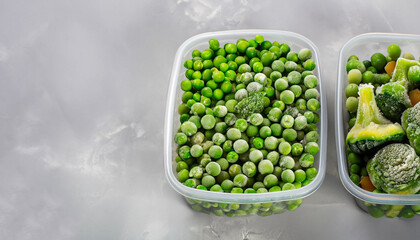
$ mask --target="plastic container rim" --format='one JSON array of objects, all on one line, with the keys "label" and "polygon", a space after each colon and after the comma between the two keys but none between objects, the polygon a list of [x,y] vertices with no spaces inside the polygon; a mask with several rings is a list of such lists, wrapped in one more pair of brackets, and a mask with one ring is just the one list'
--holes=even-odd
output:
[{"label": "plastic container rim", "polygon": [[[326,125],[327,112],[327,108],[324,94],[322,88],[322,82],[321,73],[319,65],[319,51],[315,44],[305,37],[297,33],[285,31],[271,30],[250,29],[248,30],[239,30],[211,32],[196,35],[186,40],[177,50],[170,78],[170,84],[168,90],[165,120],[164,139],[164,160],[166,177],[170,184],[177,192],[186,197],[194,199],[215,202],[238,203],[257,203],[283,201],[305,198],[317,190],[320,186],[325,176],[326,167],[325,164],[327,123]],[[175,99],[179,74],[183,67],[182,57],[187,47],[207,41],[211,38],[229,37],[237,39],[243,37],[255,36],[257,33],[272,41],[277,40],[272,38],[303,41],[312,50],[312,58],[316,64],[316,69],[318,73],[321,109],[320,112],[320,141],[319,164],[318,173],[315,179],[309,184],[301,188],[293,190],[266,193],[244,194],[238,194],[215,192],[205,191],[187,187],[178,181],[172,169],[172,148],[173,117],[176,98]]]},{"label": "plastic container rim", "polygon": [[411,205],[420,204],[420,194],[401,195],[397,194],[375,193],[367,191],[358,186],[351,181],[348,173],[346,157],[346,150],[344,138],[344,132],[342,108],[343,100],[343,93],[342,88],[345,83],[341,76],[342,71],[345,71],[345,66],[346,60],[344,55],[347,48],[349,48],[363,41],[382,40],[399,41],[404,40],[413,41],[417,41],[420,46],[420,35],[410,34],[374,32],[376,33],[366,33],[358,35],[352,38],[344,44],[340,51],[339,58],[339,62],[337,76],[338,81],[335,95],[336,95],[335,107],[336,113],[335,117],[337,148],[337,156],[340,179],[346,190],[355,197],[363,201],[379,204],[384,204]]}]

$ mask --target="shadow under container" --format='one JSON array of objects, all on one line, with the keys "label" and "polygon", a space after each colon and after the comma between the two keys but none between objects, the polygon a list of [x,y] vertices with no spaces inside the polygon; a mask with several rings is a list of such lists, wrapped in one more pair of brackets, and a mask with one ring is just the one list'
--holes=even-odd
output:
[{"label": "shadow under container", "polygon": [[395,44],[399,45],[403,53],[411,53],[415,56],[420,56],[420,35],[397,34],[387,33],[369,33],[359,35],[349,40],[342,48],[339,55],[338,76],[336,95],[336,114],[335,118],[339,175],[342,182],[347,191],[354,196],[355,201],[360,208],[372,216],[377,218],[382,217],[395,218],[399,217],[404,218],[411,218],[420,213],[420,194],[405,195],[369,192],[356,185],[350,178],[349,173],[349,165],[347,155],[346,137],[349,130],[349,115],[345,103],[346,102],[345,89],[348,84],[346,68],[347,59],[352,55],[356,55],[360,61],[366,60],[370,60],[371,55],[377,52],[386,54],[387,48],[390,44]]},{"label": "shadow under container", "polygon": [[[194,36],[184,42],[177,51],[174,62],[171,75],[166,108],[164,146],[164,160],[166,176],[171,186],[180,194],[185,197],[186,201],[194,210],[214,214],[220,216],[225,215],[229,217],[257,214],[261,216],[266,216],[294,210],[300,206],[303,199],[313,193],[320,187],[325,175],[326,166],[325,165],[327,124],[327,108],[324,94],[322,90],[322,85],[320,68],[319,63],[319,52],[317,48],[310,40],[296,33],[272,30],[236,30],[234,31],[210,32]],[[315,62],[316,66],[314,73],[319,79],[318,89],[320,93],[320,101],[321,105],[320,114],[320,120],[318,123],[320,138],[319,142],[320,150],[316,156],[314,166],[318,171],[317,176],[306,186],[293,190],[263,193],[241,194],[206,191],[188,187],[177,180],[175,168],[176,164],[175,158],[176,154],[176,145],[173,139],[180,125],[178,112],[176,110],[178,105],[181,101],[182,91],[180,87],[180,83],[185,77],[184,61],[191,58],[192,51],[196,49],[203,50],[207,48],[209,39],[213,38],[218,39],[221,44],[232,42],[236,42],[238,38],[252,39],[258,34],[263,35],[265,39],[282,43],[286,43],[293,49],[309,48],[312,53],[312,58]]]}]

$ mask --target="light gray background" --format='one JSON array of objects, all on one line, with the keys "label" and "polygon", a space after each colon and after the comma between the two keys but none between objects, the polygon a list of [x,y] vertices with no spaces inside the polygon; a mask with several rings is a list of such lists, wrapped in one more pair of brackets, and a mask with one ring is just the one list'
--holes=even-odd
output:
[{"label": "light gray background", "polygon": [[[243,1],[196,1],[184,0],[144,1],[132,0],[14,1],[0,0],[0,239],[260,239],[415,239],[420,235],[419,220],[373,219],[359,209],[338,179],[334,134],[334,98],[338,56],[340,47],[353,36],[367,32],[394,32],[420,34],[419,17],[420,2],[416,1]],[[193,212],[168,184],[163,171],[163,127],[167,88],[174,55],[179,45],[188,38],[201,32],[248,28],[262,28],[294,31],[311,39],[319,48],[325,89],[327,93],[329,126],[328,143],[327,175],[320,189],[304,201],[302,206],[293,212],[267,217],[250,217],[234,219],[221,218]]]}]

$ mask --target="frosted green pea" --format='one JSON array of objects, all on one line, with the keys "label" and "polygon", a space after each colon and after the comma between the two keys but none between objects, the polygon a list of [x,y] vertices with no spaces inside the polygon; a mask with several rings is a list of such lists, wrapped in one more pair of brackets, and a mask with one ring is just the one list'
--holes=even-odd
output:
[{"label": "frosted green pea", "polygon": [[313,168],[310,168],[306,169],[306,176],[308,180],[311,180],[315,179],[315,178],[317,174],[317,170],[316,169],[312,167]]},{"label": "frosted green pea", "polygon": [[236,91],[235,96],[235,100],[239,102],[240,101],[243,99],[247,98],[248,96],[248,91],[245,89],[240,89]]},{"label": "frosted green pea", "polygon": [[223,190],[220,185],[216,184],[214,185],[210,188],[210,191],[217,192],[223,192]]},{"label": "frosted green pea", "polygon": [[279,122],[282,115],[282,111],[278,108],[272,108],[269,112],[267,116],[270,121],[275,122]]},{"label": "frosted green pea", "polygon": [[301,83],[301,74],[299,72],[295,71],[291,71],[287,76],[287,78],[289,85],[297,85]]},{"label": "frosted green pea", "polygon": [[291,86],[290,86],[289,90],[293,92],[295,96],[295,98],[296,98],[300,97],[302,93],[302,89],[300,85],[293,85]]},{"label": "frosted green pea", "polygon": [[299,160],[299,162],[301,167],[307,168],[312,166],[314,162],[314,158],[313,155],[312,155],[308,153],[303,153]]},{"label": "frosted green pea", "polygon": [[[268,150],[275,150],[278,146],[278,140],[277,138],[273,136],[271,136],[267,137],[264,141],[264,147]],[[271,129],[270,130],[271,132]]]},{"label": "frosted green pea", "polygon": [[226,141],[226,137],[223,134],[219,133],[215,133],[212,138],[212,140],[216,145],[220,145],[224,143]]},{"label": "frosted green pea", "polygon": [[260,83],[256,82],[252,82],[247,85],[246,89],[248,92],[249,93],[253,93],[260,92],[262,91],[264,87]]},{"label": "frosted green pea", "polygon": [[283,116],[280,123],[281,123],[281,126],[285,128],[289,128],[293,127],[295,119],[290,115],[283,115]]},{"label": "frosted green pea", "polygon": [[235,111],[235,106],[236,106],[238,102],[234,99],[229,99],[231,100],[226,101],[226,104],[225,105],[229,113],[234,113]]},{"label": "frosted green pea", "polygon": [[285,140],[290,142],[294,141],[297,137],[297,133],[296,130],[290,128],[283,130],[282,136]]},{"label": "frosted green pea", "polygon": [[229,140],[235,141],[241,138],[241,131],[239,129],[235,128],[230,128],[229,130],[228,128],[226,135]]},{"label": "frosted green pea", "polygon": [[235,114],[231,113],[229,113],[225,116],[224,120],[228,126],[231,126],[235,124],[237,118],[236,118]]},{"label": "frosted green pea", "polygon": [[255,126],[258,126],[262,124],[263,122],[263,116],[259,113],[255,113],[251,115],[250,118],[250,123]]},{"label": "frosted green pea", "polygon": [[282,130],[283,130],[281,125],[277,123],[274,123],[273,125],[272,123],[270,127],[272,135],[276,137],[280,137],[282,132]]},{"label": "frosted green pea", "polygon": [[226,160],[230,163],[234,163],[239,159],[239,155],[234,151],[230,151],[226,156]]},{"label": "frosted green pea", "polygon": [[181,129],[182,133],[186,134],[187,136],[191,136],[195,134],[197,131],[197,127],[193,122],[187,121],[181,124]]},{"label": "frosted green pea", "polygon": [[235,127],[242,132],[246,131],[246,130],[248,126],[248,124],[246,120],[244,119],[238,119],[237,121],[236,119]]},{"label": "frosted green pea", "polygon": [[222,105],[218,105],[214,107],[213,112],[214,116],[217,117],[225,117],[228,111],[227,107]]},{"label": "frosted green pea", "polygon": [[292,169],[295,165],[295,162],[293,158],[292,157],[285,155],[287,156],[283,156],[280,158],[279,165],[280,167],[288,169]]},{"label": "frosted green pea", "polygon": [[294,102],[295,98],[295,96],[293,92],[289,90],[285,90],[280,93],[280,97],[279,97],[281,101],[285,103],[287,105],[292,104]]},{"label": "frosted green pea", "polygon": [[277,165],[278,162],[280,157],[279,153],[275,151],[272,151],[268,153],[266,157],[268,161],[269,160],[271,161],[273,165]]},{"label": "frosted green pea", "polygon": [[314,111],[318,111],[320,108],[320,104],[318,100],[313,98],[311,99],[309,99],[307,103],[307,106],[308,110]]},{"label": "frosted green pea", "polygon": [[310,153],[308,154],[316,155],[318,153],[319,149],[319,147],[317,143],[315,142],[308,142],[305,146],[305,152]]},{"label": "frosted green pea", "polygon": [[189,173],[189,177],[195,178],[197,179],[201,179],[203,175],[204,171],[203,167],[199,166],[196,166],[192,168]]},{"label": "frosted green pea", "polygon": [[247,85],[251,82],[253,81],[253,76],[250,72],[246,72],[246,73],[241,74],[239,78],[239,82],[244,84]]},{"label": "frosted green pea", "polygon": [[271,128],[267,126],[264,126],[260,128],[259,133],[261,138],[266,138],[270,136],[271,136]]},{"label": "frosted green pea", "polygon": [[263,155],[261,151],[259,150],[254,150],[249,153],[249,160],[250,160],[255,163],[256,163],[262,160],[263,159]]},{"label": "frosted green pea", "polygon": [[202,180],[202,185],[203,185],[207,188],[211,188],[216,182],[216,181],[214,177],[210,175],[207,175],[203,177]]},{"label": "frosted green pea", "polygon": [[297,69],[297,63],[292,61],[287,61],[285,64],[285,70],[288,72],[296,71]]},{"label": "frosted green pea", "polygon": [[221,184],[221,186],[224,192],[229,192],[233,189],[234,185],[232,181],[228,179],[225,179]]},{"label": "frosted green pea", "polygon": [[287,169],[282,172],[281,177],[282,181],[286,183],[293,183],[295,179],[295,177],[294,173],[291,169]]},{"label": "frosted green pea", "polygon": [[304,170],[300,169],[299,169],[294,172],[295,174],[295,181],[301,183],[306,179],[306,174]]},{"label": "frosted green pea", "polygon": [[216,162],[209,162],[206,166],[206,172],[213,176],[218,176],[220,174],[221,170],[221,169],[220,165]]},{"label": "frosted green pea", "polygon": [[259,173],[264,175],[267,174],[273,173],[274,169],[274,167],[271,161],[269,160],[264,160],[260,161],[258,165],[258,169]]},{"label": "frosted green pea", "polygon": [[175,142],[179,145],[183,145],[187,143],[188,139],[187,135],[183,133],[177,133],[175,136]]},{"label": "frosted green pea", "polygon": [[186,146],[181,146],[183,147],[179,148],[178,153],[181,158],[182,159],[184,160],[189,158],[191,157],[190,148],[191,147],[184,145]]},{"label": "frosted green pea", "polygon": [[280,92],[287,89],[289,85],[287,80],[283,79],[284,78],[280,78],[275,81],[275,85],[274,85],[276,90]]},{"label": "frosted green pea", "polygon": [[258,127],[257,127],[253,125],[249,125],[246,131],[246,135],[248,135],[250,137],[255,137],[258,133]]},{"label": "frosted green pea", "polygon": [[265,193],[269,191],[265,188],[260,188],[255,192],[260,193]]},{"label": "frosted green pea", "polygon": [[242,171],[246,176],[251,178],[252,177],[256,174],[257,170],[257,169],[256,165],[252,162],[250,161],[248,161],[244,163],[242,167]]},{"label": "frosted green pea", "polygon": [[242,173],[242,169],[240,165],[236,164],[232,164],[229,168],[228,171],[230,176],[233,177],[234,177],[239,174]]},{"label": "frosted green pea", "polygon": [[304,129],[307,125],[307,120],[305,116],[299,116],[295,118],[294,123],[294,129],[296,130],[300,130]]},{"label": "frosted green pea", "polygon": [[248,179],[249,178],[245,175],[241,173],[235,176],[233,180],[234,186],[242,188],[246,186]]},{"label": "frosted green pea", "polygon": [[303,48],[299,51],[298,56],[299,60],[304,61],[305,61],[311,58],[312,56],[312,54],[310,50],[306,48]]},{"label": "frosted green pea", "polygon": [[291,183],[285,183],[282,188],[283,191],[291,190],[296,189],[295,185]]},{"label": "frosted green pea", "polygon": [[223,171],[228,169],[229,165],[229,163],[225,158],[221,158],[216,161],[220,166]]},{"label": "frosted green pea", "polygon": [[318,84],[318,78],[314,75],[307,75],[304,79],[304,84],[308,89],[315,88]]},{"label": "frosted green pea", "polygon": [[307,142],[318,142],[319,140],[319,133],[315,131],[312,131],[308,132],[305,136],[306,143]]},{"label": "frosted green pea", "polygon": [[210,115],[206,115],[202,117],[201,120],[202,127],[207,130],[208,130],[212,129],[215,125],[216,124],[216,120],[215,120],[214,116]]},{"label": "frosted green pea", "polygon": [[300,156],[302,154],[303,150],[303,145],[300,143],[297,142],[292,144],[292,148],[291,152],[292,156]]},{"label": "frosted green pea", "polygon": [[227,129],[227,124],[224,122],[220,122],[216,123],[214,130],[218,133],[222,133],[222,134],[226,133]]},{"label": "frosted green pea", "polygon": [[233,147],[234,151],[238,153],[238,154],[242,154],[248,151],[249,150],[249,146],[247,142],[246,141],[242,139],[239,139],[234,142]]},{"label": "frosted green pea", "polygon": [[274,186],[278,185],[278,178],[273,174],[267,174],[269,175],[265,176],[263,182],[266,188],[270,188]]},{"label": "frosted green pea", "polygon": [[254,81],[262,85],[263,86],[265,86],[267,83],[267,77],[262,73],[257,73],[256,75],[255,73],[254,80]]},{"label": "frosted green pea", "polygon": [[180,182],[185,182],[189,177],[189,171],[186,169],[182,169],[182,170],[178,172],[177,177]]},{"label": "frosted green pea", "polygon": [[281,73],[284,72],[285,68],[285,67],[284,63],[280,60],[276,60],[272,62],[271,67],[274,71],[277,71]]},{"label": "frosted green pea", "polygon": [[305,119],[306,117],[307,123],[313,123],[315,117],[313,112],[309,111],[306,111],[304,114]]},{"label": "frosted green pea", "polygon": [[196,144],[192,146],[190,150],[191,156],[194,157],[198,158],[199,157],[203,155],[203,150],[202,146],[198,145],[200,144]]},{"label": "frosted green pea", "polygon": [[195,102],[191,107],[191,112],[196,115],[201,116],[205,114],[205,109],[206,109],[204,105],[205,104],[203,104],[199,102]]},{"label": "frosted green pea", "polygon": [[317,89],[315,88],[311,88],[313,89],[307,89],[309,90],[305,91],[305,99],[307,100],[314,99],[318,99],[319,97],[319,93]]},{"label": "frosted green pea", "polygon": [[214,145],[209,148],[208,153],[211,158],[217,159],[221,158],[222,154],[223,154],[223,150],[220,146]]}]

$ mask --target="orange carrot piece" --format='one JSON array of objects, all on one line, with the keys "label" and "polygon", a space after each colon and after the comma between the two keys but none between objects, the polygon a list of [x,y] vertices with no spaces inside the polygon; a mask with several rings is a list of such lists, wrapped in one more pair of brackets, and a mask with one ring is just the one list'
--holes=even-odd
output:
[{"label": "orange carrot piece", "polygon": [[376,189],[375,187],[370,180],[371,179],[367,176],[362,176],[360,182],[360,184],[363,189],[371,192],[375,190]]},{"label": "orange carrot piece", "polygon": [[419,89],[415,89],[409,92],[409,96],[412,106],[415,106],[419,101],[420,103],[420,91]]},{"label": "orange carrot piece", "polygon": [[387,63],[385,67],[385,70],[390,77],[391,75],[394,70],[396,65],[396,61],[391,61]]}]

